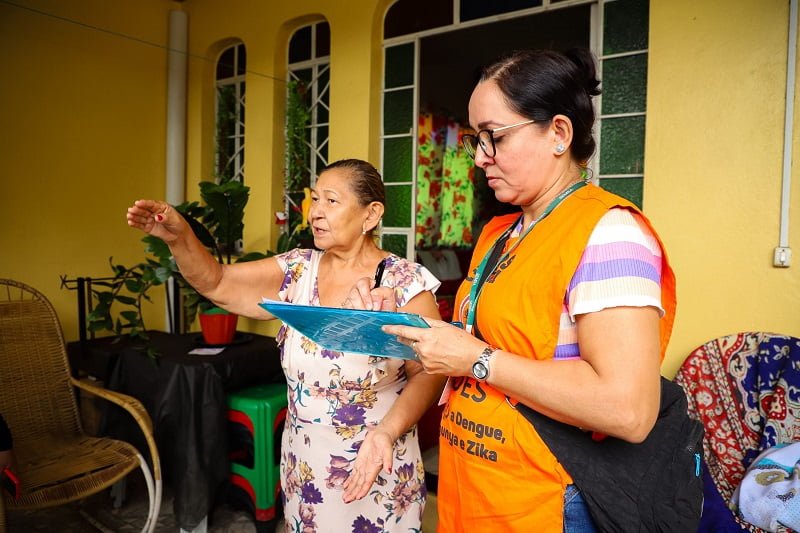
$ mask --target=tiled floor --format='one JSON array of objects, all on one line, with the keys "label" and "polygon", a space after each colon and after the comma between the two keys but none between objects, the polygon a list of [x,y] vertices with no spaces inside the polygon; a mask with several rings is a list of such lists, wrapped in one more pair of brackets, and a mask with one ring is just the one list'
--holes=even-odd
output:
[{"label": "tiled floor", "polygon": [[[113,510],[111,500],[107,493],[93,496],[80,504],[74,504],[33,512],[8,514],[8,533],[131,533],[140,532],[147,514],[146,493],[131,499],[120,510]],[[207,529],[208,533],[256,533],[256,528],[248,514],[224,505],[217,508],[211,518]],[[180,531],[174,519],[171,498],[165,496],[155,532],[160,533],[176,533]],[[430,493],[422,526],[422,533],[434,533],[436,529],[436,497]],[[275,532],[283,532],[283,522],[279,521],[276,526]]]},{"label": "tiled floor", "polygon": [[[147,491],[143,482],[137,482],[136,475],[132,473],[127,499],[120,509],[113,509],[112,500],[109,491],[103,491],[81,502],[39,511],[8,513],[8,533],[49,533],[53,532],[66,533],[124,533],[141,531],[148,513],[148,502]],[[256,533],[256,528],[249,514],[243,511],[236,510],[227,505],[219,505],[209,519],[207,530],[210,533]],[[159,533],[168,532],[175,533],[180,531],[173,512],[173,498],[166,488],[155,532]],[[282,531],[282,523],[277,530]]]},{"label": "tiled floor", "polygon": [[[128,496],[121,508],[114,510],[109,491],[103,491],[81,502],[33,512],[21,512],[7,513],[8,533],[132,533],[141,531],[148,512],[148,499],[146,487],[140,475],[131,473],[128,484]],[[226,505],[219,505],[209,519],[206,530],[210,533],[256,533],[256,528],[249,514]],[[173,512],[173,498],[166,486],[156,529],[157,533],[176,533],[180,531]],[[429,493],[421,533],[433,533],[436,529],[437,516],[436,509],[437,503],[435,495]],[[425,455],[426,469],[436,472],[436,450],[431,450]],[[283,523],[279,520],[275,531],[283,531]]]}]

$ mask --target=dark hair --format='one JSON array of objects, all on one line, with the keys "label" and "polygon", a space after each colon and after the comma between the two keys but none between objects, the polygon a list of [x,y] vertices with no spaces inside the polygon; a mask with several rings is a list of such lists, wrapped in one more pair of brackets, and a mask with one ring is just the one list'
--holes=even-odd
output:
[{"label": "dark hair", "polygon": [[385,189],[383,181],[380,174],[374,166],[365,161],[357,159],[343,159],[331,163],[324,168],[320,174],[332,169],[345,169],[349,170],[352,177],[350,184],[352,190],[357,197],[361,206],[365,206],[372,202],[378,202],[385,205]]},{"label": "dark hair", "polygon": [[594,59],[590,51],[584,48],[576,48],[563,53],[551,50],[535,50],[517,51],[487,67],[483,71],[480,81],[493,80],[505,96],[508,104],[516,113],[539,122],[548,122],[557,114],[563,114],[571,120],[573,127],[572,153],[576,160],[583,164],[594,153],[596,145],[592,132],[595,117],[591,99],[600,93]]}]

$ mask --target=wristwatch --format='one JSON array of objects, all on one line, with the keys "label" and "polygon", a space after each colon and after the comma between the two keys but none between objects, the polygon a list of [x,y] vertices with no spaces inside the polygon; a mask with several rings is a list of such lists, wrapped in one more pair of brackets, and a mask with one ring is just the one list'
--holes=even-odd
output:
[{"label": "wristwatch", "polygon": [[479,381],[485,381],[489,376],[490,367],[489,362],[491,357],[496,350],[497,349],[488,345],[481,353],[478,358],[472,366],[472,374],[475,379]]}]

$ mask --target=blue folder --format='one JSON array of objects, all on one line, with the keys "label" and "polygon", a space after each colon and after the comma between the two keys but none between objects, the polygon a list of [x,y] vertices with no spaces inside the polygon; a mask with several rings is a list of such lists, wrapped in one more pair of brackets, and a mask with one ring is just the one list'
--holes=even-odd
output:
[{"label": "blue folder", "polygon": [[403,325],[426,328],[430,327],[421,316],[409,313],[345,309],[328,307],[303,305],[264,299],[260,306],[325,349],[336,351],[368,355],[416,360],[416,355],[410,346],[400,343],[395,336],[384,333],[380,328],[384,325]]}]

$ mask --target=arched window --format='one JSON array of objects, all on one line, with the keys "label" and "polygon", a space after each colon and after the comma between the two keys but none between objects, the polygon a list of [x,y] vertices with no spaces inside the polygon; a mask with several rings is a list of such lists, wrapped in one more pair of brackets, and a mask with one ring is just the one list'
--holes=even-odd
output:
[{"label": "arched window", "polygon": [[299,207],[304,196],[304,188],[312,186],[317,175],[328,163],[330,92],[330,29],[327,22],[316,22],[296,30],[290,38],[287,64],[288,68],[287,103],[285,191],[286,195],[287,228],[290,232],[300,220]]},{"label": "arched window", "polygon": [[244,141],[246,52],[243,44],[235,44],[223,50],[217,62],[216,71],[216,148],[215,177],[221,181],[235,180],[244,182],[244,168],[245,160]]}]

